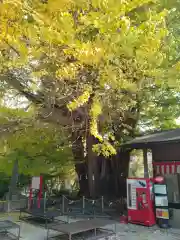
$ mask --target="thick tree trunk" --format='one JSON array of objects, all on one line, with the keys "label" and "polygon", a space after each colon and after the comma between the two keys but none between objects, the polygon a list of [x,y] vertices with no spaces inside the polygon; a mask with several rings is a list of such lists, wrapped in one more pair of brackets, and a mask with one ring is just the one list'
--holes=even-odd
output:
[{"label": "thick tree trunk", "polygon": [[[112,157],[112,169],[114,180],[115,188],[115,192],[116,196],[121,197],[126,197],[126,180],[128,176],[129,169],[130,155],[130,151],[120,149],[116,156]],[[137,106],[126,113],[130,112],[133,116],[134,114],[135,118],[130,118],[129,119],[128,114],[126,118],[124,118],[123,124],[118,124],[121,127],[117,128],[115,126],[115,139],[120,142],[123,137],[123,130],[125,129],[124,125],[129,127],[125,130],[128,130],[128,136],[131,138],[135,137],[134,136],[135,130],[139,117],[140,105],[139,107],[139,102],[137,99]],[[115,125],[116,126],[117,122]]]},{"label": "thick tree trunk", "polygon": [[79,183],[79,194],[82,195],[86,195],[86,197],[89,193],[88,183],[87,176],[87,165],[85,160],[84,151],[83,139],[79,132],[73,132],[72,135],[72,150],[74,158],[75,168],[78,177]]},{"label": "thick tree trunk", "polygon": [[107,161],[106,166],[106,170],[103,183],[105,184],[105,191],[103,195],[105,195],[111,198],[118,197],[118,198],[121,197],[125,198],[126,196],[126,180],[128,176],[129,166],[130,156],[129,151],[124,151],[120,150],[122,151],[118,151],[117,155],[113,157],[110,159],[104,159],[104,161]]},{"label": "thick tree trunk", "polygon": [[93,145],[97,143],[97,141],[90,133],[87,137],[86,143],[87,145],[87,150],[88,168],[88,177],[89,191],[90,197],[95,198],[99,195],[99,172],[98,163],[98,159],[97,155],[93,152]]},{"label": "thick tree trunk", "polygon": [[119,164],[119,168],[118,181],[118,185],[119,189],[117,189],[117,195],[124,198],[127,196],[126,181],[126,180],[128,177],[129,168],[130,156],[130,151],[126,151],[120,150],[120,151],[117,156],[118,156],[117,160]]},{"label": "thick tree trunk", "polygon": [[[129,167],[130,155],[129,151],[119,151],[117,155],[109,159],[105,159],[103,156],[99,157],[94,153],[92,149],[94,144],[98,143],[97,139],[96,139],[88,132],[86,132],[86,149],[87,157],[85,161],[84,150],[81,133],[76,131],[72,134],[72,138],[73,152],[75,163],[75,168],[79,179],[80,193],[87,196],[88,195],[93,198],[98,197],[101,195],[121,197],[126,197],[126,180],[128,176]],[[137,122],[137,119],[126,118],[125,121],[126,125],[131,126],[131,131],[129,131],[129,136],[133,136],[135,127]],[[118,129],[120,130],[115,132],[115,137],[117,140],[122,138],[123,134],[122,133],[124,129],[124,124]]]}]

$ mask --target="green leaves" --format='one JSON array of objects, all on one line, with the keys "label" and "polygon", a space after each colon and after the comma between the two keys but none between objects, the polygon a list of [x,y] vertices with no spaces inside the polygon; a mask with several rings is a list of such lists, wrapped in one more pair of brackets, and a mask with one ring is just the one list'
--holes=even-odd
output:
[{"label": "green leaves", "polygon": [[[47,121],[51,118],[55,122],[61,123],[72,129],[77,124],[85,133],[87,129],[101,142],[97,148],[107,156],[111,151],[114,155],[114,149],[109,143],[104,141],[103,135],[99,129],[110,129],[113,124],[118,122],[119,129],[123,132],[126,127],[130,125],[129,129],[133,129],[137,124],[131,122],[138,121],[139,111],[144,113],[145,99],[150,104],[155,101],[146,90],[152,87],[163,87],[164,83],[175,86],[179,79],[179,72],[177,50],[176,46],[177,40],[173,34],[173,24],[167,25],[167,19],[170,24],[170,16],[177,17],[173,11],[169,11],[171,6],[167,3],[168,11],[162,9],[162,1],[138,0],[94,0],[90,1],[80,0],[76,1],[72,0],[49,0],[45,5],[38,0],[32,1],[8,1],[1,2],[0,15],[0,27],[2,32],[0,38],[0,56],[1,74],[3,75],[12,70],[17,81],[16,85],[11,80],[11,84],[20,94],[25,96],[37,106],[40,113],[48,109]],[[20,142],[21,136],[18,136],[18,140],[27,152],[25,141]],[[22,72],[26,72],[25,77],[21,77],[17,73],[20,68]],[[34,142],[29,141],[29,145],[33,146]],[[36,148],[32,147],[31,151],[34,152]],[[160,95],[155,93],[158,100]],[[48,144],[45,140],[44,145]]]},{"label": "green leaves", "polygon": [[3,172],[11,176],[13,165],[15,160],[18,159],[19,163],[20,173],[27,175],[38,175],[44,173],[51,174],[53,169],[53,174],[66,174],[68,170],[73,168],[71,163],[72,159],[71,146],[69,143],[67,134],[64,130],[59,128],[57,129],[52,125],[43,123],[36,120],[32,115],[34,115],[34,111],[30,110],[26,112],[22,109],[18,108],[16,109],[5,107],[0,107],[0,132],[1,136],[0,143],[0,172]]},{"label": "green leaves", "polygon": [[6,141],[1,143],[1,150],[0,169],[8,174],[11,174],[11,170],[13,166],[13,163],[18,157],[20,169],[20,173],[31,175],[38,175],[44,173],[50,174],[51,170],[54,169],[54,172],[61,174],[61,171],[65,171],[62,169],[67,169],[71,168],[72,164],[72,156],[71,149],[66,137],[62,138],[62,132],[57,132],[56,129],[49,125],[48,128],[43,128],[36,126],[29,127],[24,129],[20,129],[15,133],[6,137]]}]

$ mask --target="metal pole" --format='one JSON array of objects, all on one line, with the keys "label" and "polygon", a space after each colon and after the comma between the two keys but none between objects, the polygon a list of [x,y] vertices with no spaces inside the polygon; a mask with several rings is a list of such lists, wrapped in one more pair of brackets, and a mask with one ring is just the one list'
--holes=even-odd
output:
[{"label": "metal pole", "polygon": [[65,208],[64,210],[65,206],[65,198],[63,194],[62,199],[62,212],[64,215],[65,212]]},{"label": "metal pole", "polygon": [[143,156],[144,170],[144,178],[149,178],[148,164],[147,151],[148,153],[147,149],[143,149]]},{"label": "metal pole", "polygon": [[95,200],[92,201],[93,211],[93,218],[95,218]]},{"label": "metal pole", "polygon": [[19,240],[20,238],[20,233],[21,229],[19,225],[18,232],[18,238],[17,239]]},{"label": "metal pole", "polygon": [[44,197],[44,212],[46,212],[46,204],[47,196],[47,192],[45,190]]},{"label": "metal pole", "polygon": [[101,200],[101,208],[103,214],[104,211],[104,197],[102,195]]},{"label": "metal pole", "polygon": [[85,207],[85,197],[83,195],[82,201],[83,199],[83,203],[81,204],[83,204],[82,208],[82,212],[84,215]]},{"label": "metal pole", "polygon": [[49,227],[47,230],[47,240],[49,240]]},{"label": "metal pole", "polygon": [[8,209],[7,210],[9,214],[11,210],[11,202],[12,201],[8,200]]}]

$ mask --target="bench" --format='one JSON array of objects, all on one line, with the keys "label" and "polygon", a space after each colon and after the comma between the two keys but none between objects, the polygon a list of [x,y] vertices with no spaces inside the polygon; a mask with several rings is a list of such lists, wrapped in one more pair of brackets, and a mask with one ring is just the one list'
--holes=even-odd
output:
[{"label": "bench", "polygon": [[[91,220],[87,220],[74,222],[63,224],[48,224],[47,229],[47,240],[50,239],[55,238],[53,237],[48,235],[50,235],[49,232],[51,230],[58,232],[65,235],[68,235],[69,240],[71,240],[73,235],[81,233],[84,233],[93,230],[94,232],[94,237],[96,240],[99,236],[97,234],[97,230],[103,230],[107,233],[105,235],[106,237],[112,235],[116,233],[116,222],[112,220],[106,219],[89,219]],[[102,228],[105,227],[108,225],[114,225],[115,227],[115,229],[114,230],[110,230],[106,228]]]},{"label": "bench", "polygon": [[[44,211],[43,209],[39,208],[40,209],[36,208],[37,209],[33,208],[35,209],[24,209],[20,211],[20,215],[19,219],[22,220],[26,221],[27,220],[37,219],[41,219],[45,221],[45,228],[47,228],[47,223],[50,222],[54,222],[56,220],[59,222],[59,221],[63,223],[64,223],[64,221],[58,220],[57,219],[57,217],[61,216],[62,214],[60,210],[52,209],[51,209]],[[22,213],[28,214],[28,216],[22,216]]]}]

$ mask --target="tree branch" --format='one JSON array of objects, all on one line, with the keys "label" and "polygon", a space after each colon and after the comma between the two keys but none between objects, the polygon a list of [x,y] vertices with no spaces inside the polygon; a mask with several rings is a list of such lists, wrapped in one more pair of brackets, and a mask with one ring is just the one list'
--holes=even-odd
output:
[{"label": "tree branch", "polygon": [[21,80],[19,79],[12,73],[9,72],[5,75],[1,75],[0,78],[4,81],[5,81],[15,89],[21,94],[27,98],[28,100],[36,105],[42,105],[42,107],[40,111],[39,118],[48,122],[52,122],[57,123],[64,126],[71,125],[73,128],[73,125],[77,125],[82,127],[84,115],[83,117],[81,109],[78,109],[71,114],[67,108],[66,106],[67,102],[56,101],[55,104],[49,106],[46,101],[45,98],[44,93],[40,92],[36,94],[32,93],[30,89],[19,81]]},{"label": "tree branch", "polygon": [[44,99],[43,100],[43,96],[39,94],[40,95],[36,95],[34,94],[26,87],[11,73],[7,73],[6,75],[1,76],[1,79],[5,81],[10,85],[24,96],[30,101],[37,104],[42,104]]},{"label": "tree branch", "polygon": [[18,50],[16,48],[9,44],[10,43],[6,40],[3,41],[10,47],[8,48],[12,49],[19,57],[20,55],[20,54]]}]

